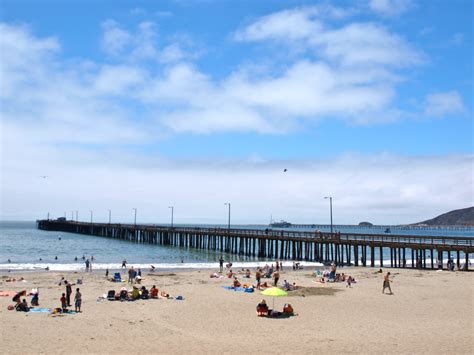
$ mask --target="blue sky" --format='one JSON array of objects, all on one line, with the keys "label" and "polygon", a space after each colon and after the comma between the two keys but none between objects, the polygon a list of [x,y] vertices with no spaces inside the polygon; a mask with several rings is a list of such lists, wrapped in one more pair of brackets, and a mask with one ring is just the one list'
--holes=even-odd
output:
[{"label": "blue sky", "polygon": [[[2,198],[1,219],[33,219],[47,211],[58,216],[71,209],[106,211],[112,205],[122,219],[130,218],[129,204],[139,205],[145,221],[165,220],[169,203],[182,206],[182,222],[221,222],[222,201],[232,200],[236,206],[235,218],[238,223],[266,222],[270,213],[296,222],[322,222],[328,212],[324,195],[333,194],[336,207],[339,201],[340,223],[356,223],[364,218],[379,223],[408,223],[456,208],[472,205],[472,163],[473,141],[472,110],[472,40],[473,6],[471,1],[372,0],[327,2],[281,1],[145,1],[3,1],[0,7],[1,32]],[[282,167],[290,167],[288,176],[281,177]],[[48,174],[47,183],[34,178]],[[65,179],[78,188],[72,192]]]}]

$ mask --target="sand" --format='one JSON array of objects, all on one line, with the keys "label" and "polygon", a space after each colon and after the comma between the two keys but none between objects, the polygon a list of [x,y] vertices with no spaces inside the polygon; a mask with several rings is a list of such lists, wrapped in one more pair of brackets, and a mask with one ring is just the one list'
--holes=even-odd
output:
[{"label": "sand", "polygon": [[[0,297],[0,353],[7,353],[179,353],[314,353],[318,352],[343,353],[472,353],[474,346],[474,272],[444,272],[393,269],[392,295],[381,294],[382,276],[369,268],[346,268],[337,270],[354,276],[359,282],[347,289],[345,283],[315,284],[309,270],[283,270],[282,278],[306,287],[285,297],[275,299],[276,308],[282,309],[284,303],[291,303],[298,315],[285,319],[258,318],[255,311],[256,304],[263,298],[271,305],[271,297],[263,297],[260,292],[250,293],[230,291],[220,286],[230,284],[229,279],[209,279],[210,271],[190,271],[144,274],[143,284],[149,287],[155,284],[173,296],[182,295],[186,300],[159,299],[130,302],[114,302],[97,299],[110,289],[119,290],[120,285],[107,281],[102,273],[69,273],[51,272],[21,273],[0,273],[0,291],[40,288],[40,307],[58,307],[61,293],[65,291],[65,286],[57,286],[61,276],[73,281],[82,277],[83,312],[79,314],[54,316],[44,313],[26,313],[6,310],[12,297]],[[5,277],[22,277],[29,282],[4,282]]]}]

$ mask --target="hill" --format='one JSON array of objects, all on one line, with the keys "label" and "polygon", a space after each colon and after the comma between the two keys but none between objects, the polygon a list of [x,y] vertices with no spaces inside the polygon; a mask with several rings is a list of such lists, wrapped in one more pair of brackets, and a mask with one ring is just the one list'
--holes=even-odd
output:
[{"label": "hill", "polygon": [[430,225],[434,226],[445,225],[465,225],[474,226],[474,207],[463,208],[465,209],[454,210],[438,216],[432,219],[416,223],[413,225]]}]

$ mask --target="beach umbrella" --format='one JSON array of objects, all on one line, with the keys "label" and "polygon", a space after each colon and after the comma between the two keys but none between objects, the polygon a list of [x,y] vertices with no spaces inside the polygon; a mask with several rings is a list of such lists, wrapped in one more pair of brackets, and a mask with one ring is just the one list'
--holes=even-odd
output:
[{"label": "beach umbrella", "polygon": [[272,288],[268,288],[260,293],[263,295],[270,296],[274,297],[273,298],[273,310],[274,308],[275,297],[277,297],[288,296],[287,292],[277,287],[270,287]]}]

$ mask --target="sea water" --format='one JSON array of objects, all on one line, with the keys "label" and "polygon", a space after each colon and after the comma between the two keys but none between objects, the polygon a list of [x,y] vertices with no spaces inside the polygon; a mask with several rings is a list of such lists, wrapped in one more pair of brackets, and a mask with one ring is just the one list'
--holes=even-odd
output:
[{"label": "sea water", "polygon": [[[88,235],[37,230],[35,222],[8,222],[2,221],[0,225],[0,270],[41,270],[45,269],[71,271],[85,269],[85,259],[95,258],[92,264],[94,270],[117,269],[121,268],[122,260],[126,259],[128,264],[138,268],[149,269],[153,265],[158,269],[188,269],[192,268],[211,269],[218,267],[218,260],[222,255],[226,261],[232,260],[234,268],[248,267],[252,268],[273,261],[254,257],[250,257],[226,254],[219,251],[200,250],[192,248],[142,244]],[[469,230],[460,231],[436,230],[434,234],[427,231],[397,231],[396,234],[427,235],[439,234],[447,236],[467,236],[472,237],[473,233]],[[252,225],[250,226],[231,226],[237,228],[247,228],[264,229],[269,227],[264,225]],[[346,230],[341,228],[341,232],[369,233],[367,230],[352,230],[348,226]],[[317,266],[322,264],[305,262],[305,266]],[[292,266],[292,261],[286,261],[283,265],[287,267]],[[375,227],[371,233],[381,233]],[[411,254],[407,252],[407,265]],[[389,259],[389,255],[384,255],[384,259]],[[378,265],[378,256],[375,261]]]}]

